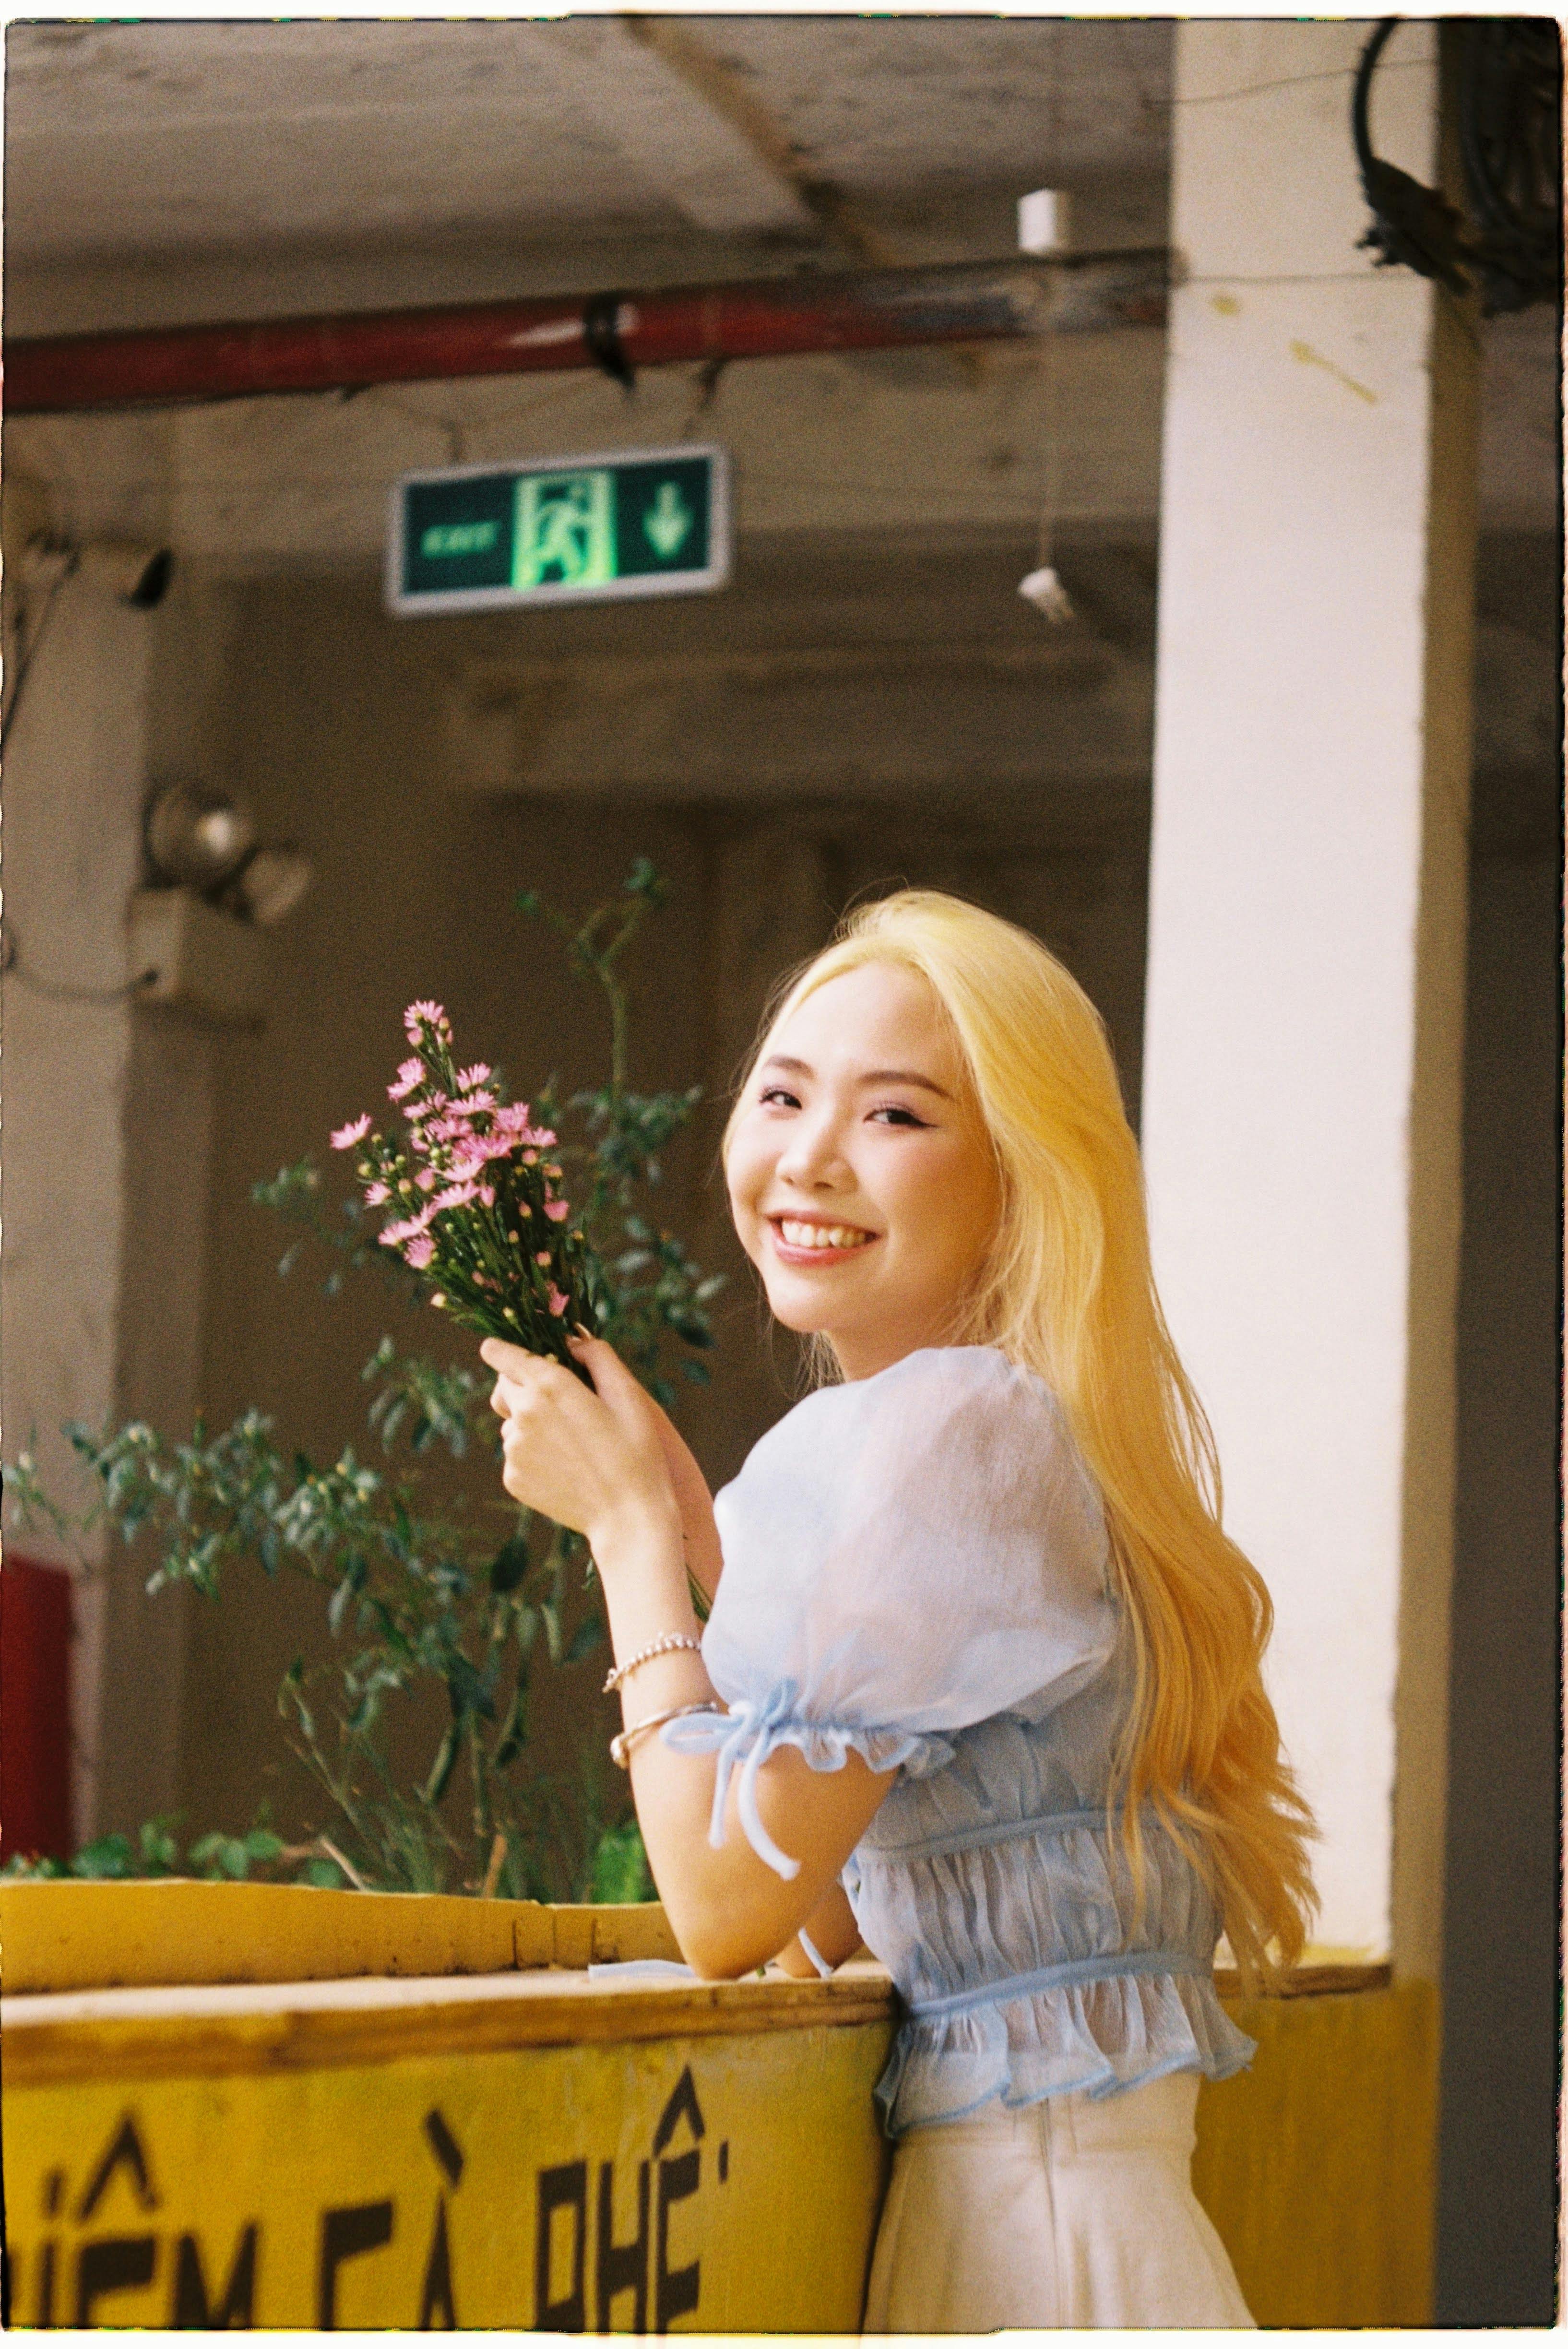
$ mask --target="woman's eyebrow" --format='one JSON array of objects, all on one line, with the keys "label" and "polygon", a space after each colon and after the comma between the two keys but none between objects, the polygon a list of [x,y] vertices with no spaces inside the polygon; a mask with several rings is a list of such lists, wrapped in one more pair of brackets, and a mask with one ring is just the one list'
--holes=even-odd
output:
[{"label": "woman's eyebrow", "polygon": [[[953,1098],[943,1087],[919,1072],[894,1069],[862,1071],[856,1080],[860,1085],[872,1086],[891,1083],[908,1084],[930,1092],[946,1101]],[[772,1054],[759,1065],[759,1074],[769,1069],[807,1077],[815,1073],[810,1064],[797,1058],[780,1054]]]},{"label": "woman's eyebrow", "polygon": [[942,1099],[950,1101],[952,1097],[945,1089],[928,1077],[915,1071],[888,1069],[866,1072],[858,1081],[864,1084],[874,1085],[891,1083],[902,1083],[929,1092]]}]

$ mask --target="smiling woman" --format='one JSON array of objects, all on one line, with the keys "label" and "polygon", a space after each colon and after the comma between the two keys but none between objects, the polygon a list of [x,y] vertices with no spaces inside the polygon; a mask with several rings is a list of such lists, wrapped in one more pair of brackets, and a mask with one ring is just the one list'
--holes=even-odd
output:
[{"label": "smiling woman", "polygon": [[[1161,1319],[1150,1274],[1138,1162],[1101,1022],[1068,972],[1027,935],[950,896],[907,891],[861,911],[794,984],[765,1030],[724,1138],[730,1205],[773,1311],[837,1375],[766,1434],[716,1503],[678,1436],[607,1347],[585,1338],[574,1349],[595,1382],[490,1340],[512,1495],[587,1532],[603,1579],[627,1723],[621,1737],[651,1866],[681,1948],[701,1972],[733,1975],[779,1952],[787,1970],[830,1971],[862,1937],[895,1974],[907,2018],[877,2099],[898,2149],[870,2283],[867,2330],[983,2330],[1002,2326],[1247,2324],[1247,2308],[1188,2178],[1198,2080],[1232,2074],[1252,2052],[1216,2002],[1211,1968],[1221,1927],[1249,1976],[1300,1953],[1310,1896],[1300,1803],[1260,1674],[1271,1609],[1260,1578],[1219,1526],[1212,1444]],[[687,1565],[714,1600],[699,1640]]]}]

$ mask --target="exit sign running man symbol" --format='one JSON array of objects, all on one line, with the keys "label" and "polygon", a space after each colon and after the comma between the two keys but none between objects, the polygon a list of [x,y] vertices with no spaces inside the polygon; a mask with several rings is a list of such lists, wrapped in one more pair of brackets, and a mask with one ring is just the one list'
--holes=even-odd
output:
[{"label": "exit sign running man symbol", "polygon": [[723,585],[730,575],[731,546],[728,467],[722,450],[685,445],[677,449],[504,466],[469,466],[407,476],[393,490],[387,555],[385,596],[393,613],[414,614],[702,591]]}]

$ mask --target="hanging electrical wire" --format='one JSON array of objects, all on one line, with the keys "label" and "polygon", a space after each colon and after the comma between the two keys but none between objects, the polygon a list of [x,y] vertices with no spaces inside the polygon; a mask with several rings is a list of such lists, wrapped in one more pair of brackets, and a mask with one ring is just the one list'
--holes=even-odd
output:
[{"label": "hanging electrical wire", "polygon": [[1469,218],[1443,195],[1375,153],[1369,120],[1373,76],[1400,18],[1388,16],[1370,35],[1360,59],[1352,98],[1352,129],[1364,192],[1374,219],[1359,242],[1379,266],[1404,265],[1462,295],[1478,286],[1485,316],[1562,299],[1562,62],[1556,26],[1552,19],[1475,19],[1463,29],[1457,97],[1457,125]]}]

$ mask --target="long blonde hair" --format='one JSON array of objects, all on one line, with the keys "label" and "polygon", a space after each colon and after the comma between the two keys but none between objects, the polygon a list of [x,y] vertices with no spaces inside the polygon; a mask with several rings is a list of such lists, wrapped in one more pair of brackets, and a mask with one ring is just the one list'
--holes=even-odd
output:
[{"label": "long blonde hair", "polygon": [[1146,1875],[1139,1815],[1146,1803],[1206,1876],[1243,1980],[1268,1979],[1300,1956],[1314,1899],[1305,1850],[1312,1817],[1292,1778],[1260,1669],[1273,1615],[1262,1577],[1221,1528],[1221,1483],[1211,1430],[1175,1350],[1153,1283],[1140,1161],[1101,1017],[1067,969],[1028,933],[950,895],[907,889],[850,913],[832,944],[790,980],[769,1011],[752,1066],[784,1018],[826,982],[868,962],[895,962],[925,978],[952,1026],[1000,1172],[1002,1202],[995,1243],[947,1335],[949,1343],[990,1344],[1044,1378],[1056,1395],[1103,1496],[1132,1653],[1132,1697],[1114,1775],[1121,1836],[1140,1891]]}]

